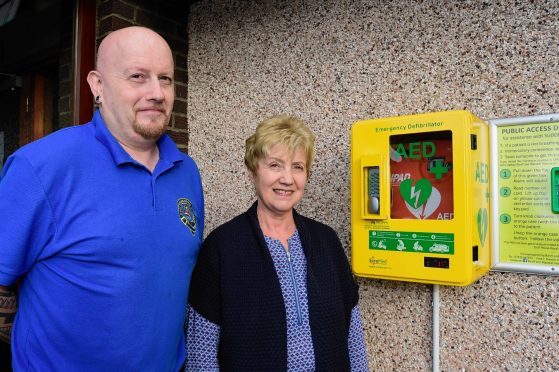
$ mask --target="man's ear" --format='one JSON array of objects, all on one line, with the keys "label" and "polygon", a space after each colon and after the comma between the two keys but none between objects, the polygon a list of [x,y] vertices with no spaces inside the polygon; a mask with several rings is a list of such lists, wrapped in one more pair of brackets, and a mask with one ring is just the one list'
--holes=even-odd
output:
[{"label": "man's ear", "polygon": [[90,87],[90,89],[94,97],[101,96],[102,96],[102,81],[101,76],[98,71],[94,70],[93,70],[88,73],[87,77],[87,81]]}]

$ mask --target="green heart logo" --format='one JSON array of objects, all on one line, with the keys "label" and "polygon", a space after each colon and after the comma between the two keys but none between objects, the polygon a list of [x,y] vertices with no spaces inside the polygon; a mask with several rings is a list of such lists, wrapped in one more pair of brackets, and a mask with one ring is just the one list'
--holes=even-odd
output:
[{"label": "green heart logo", "polygon": [[432,192],[432,185],[430,181],[426,178],[422,178],[413,185],[413,179],[407,179],[401,182],[399,189],[401,194],[403,198],[406,203],[414,208],[417,208],[423,205],[427,201],[430,196]]},{"label": "green heart logo", "polygon": [[477,222],[478,232],[481,244],[483,247],[485,244],[485,240],[487,235],[488,225],[488,213],[486,208],[480,208],[478,211],[477,218]]}]

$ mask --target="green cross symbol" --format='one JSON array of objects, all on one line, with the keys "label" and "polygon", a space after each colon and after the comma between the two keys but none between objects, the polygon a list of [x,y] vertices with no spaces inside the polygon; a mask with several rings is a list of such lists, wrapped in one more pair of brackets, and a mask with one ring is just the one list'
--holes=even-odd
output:
[{"label": "green cross symbol", "polygon": [[429,171],[430,173],[434,174],[436,179],[439,180],[442,178],[443,174],[449,173],[448,172],[448,167],[443,165],[441,160],[434,160],[434,164]]}]

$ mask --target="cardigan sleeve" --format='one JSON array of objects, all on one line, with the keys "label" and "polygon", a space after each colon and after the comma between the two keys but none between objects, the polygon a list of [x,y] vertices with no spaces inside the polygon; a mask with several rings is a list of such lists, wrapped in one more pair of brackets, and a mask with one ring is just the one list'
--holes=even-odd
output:
[{"label": "cardigan sleeve", "polygon": [[348,339],[348,344],[351,369],[352,372],[368,372],[367,350],[365,345],[364,338],[362,319],[358,306],[357,305],[352,309],[351,320]]},{"label": "cardigan sleeve", "polygon": [[186,351],[187,358],[185,372],[194,371],[219,371],[218,356],[218,349],[220,334],[220,327],[206,319],[190,306],[188,306],[187,313]]},{"label": "cardigan sleeve", "polygon": [[359,287],[354,279],[349,262],[341,242],[337,234],[334,230],[330,228],[331,232],[333,235],[330,240],[334,242],[335,246],[335,251],[337,255],[337,260],[339,260],[343,274],[342,275],[344,279],[345,289],[351,305],[350,310],[356,307],[358,303],[359,299]]},{"label": "cardigan sleeve", "polygon": [[221,327],[221,321],[220,317],[221,311],[220,275],[220,263],[218,250],[220,239],[214,235],[210,234],[203,243],[191,278],[188,304],[192,308],[205,319]]}]

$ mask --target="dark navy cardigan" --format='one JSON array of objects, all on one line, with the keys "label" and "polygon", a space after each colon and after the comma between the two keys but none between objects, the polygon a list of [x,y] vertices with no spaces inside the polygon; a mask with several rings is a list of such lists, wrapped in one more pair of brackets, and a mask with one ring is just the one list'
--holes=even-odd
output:
[{"label": "dark navy cardigan", "polygon": [[[287,371],[287,331],[285,309],[280,285],[273,262],[259,225],[255,202],[249,210],[214,230],[203,243],[191,280],[189,303],[197,312],[210,321],[221,327],[218,357],[221,371]],[[350,371],[350,365],[347,341],[352,310],[358,301],[358,286],[354,281],[343,248],[334,230],[323,224],[293,212],[295,222],[307,260],[307,285],[310,323],[317,371]]]}]

